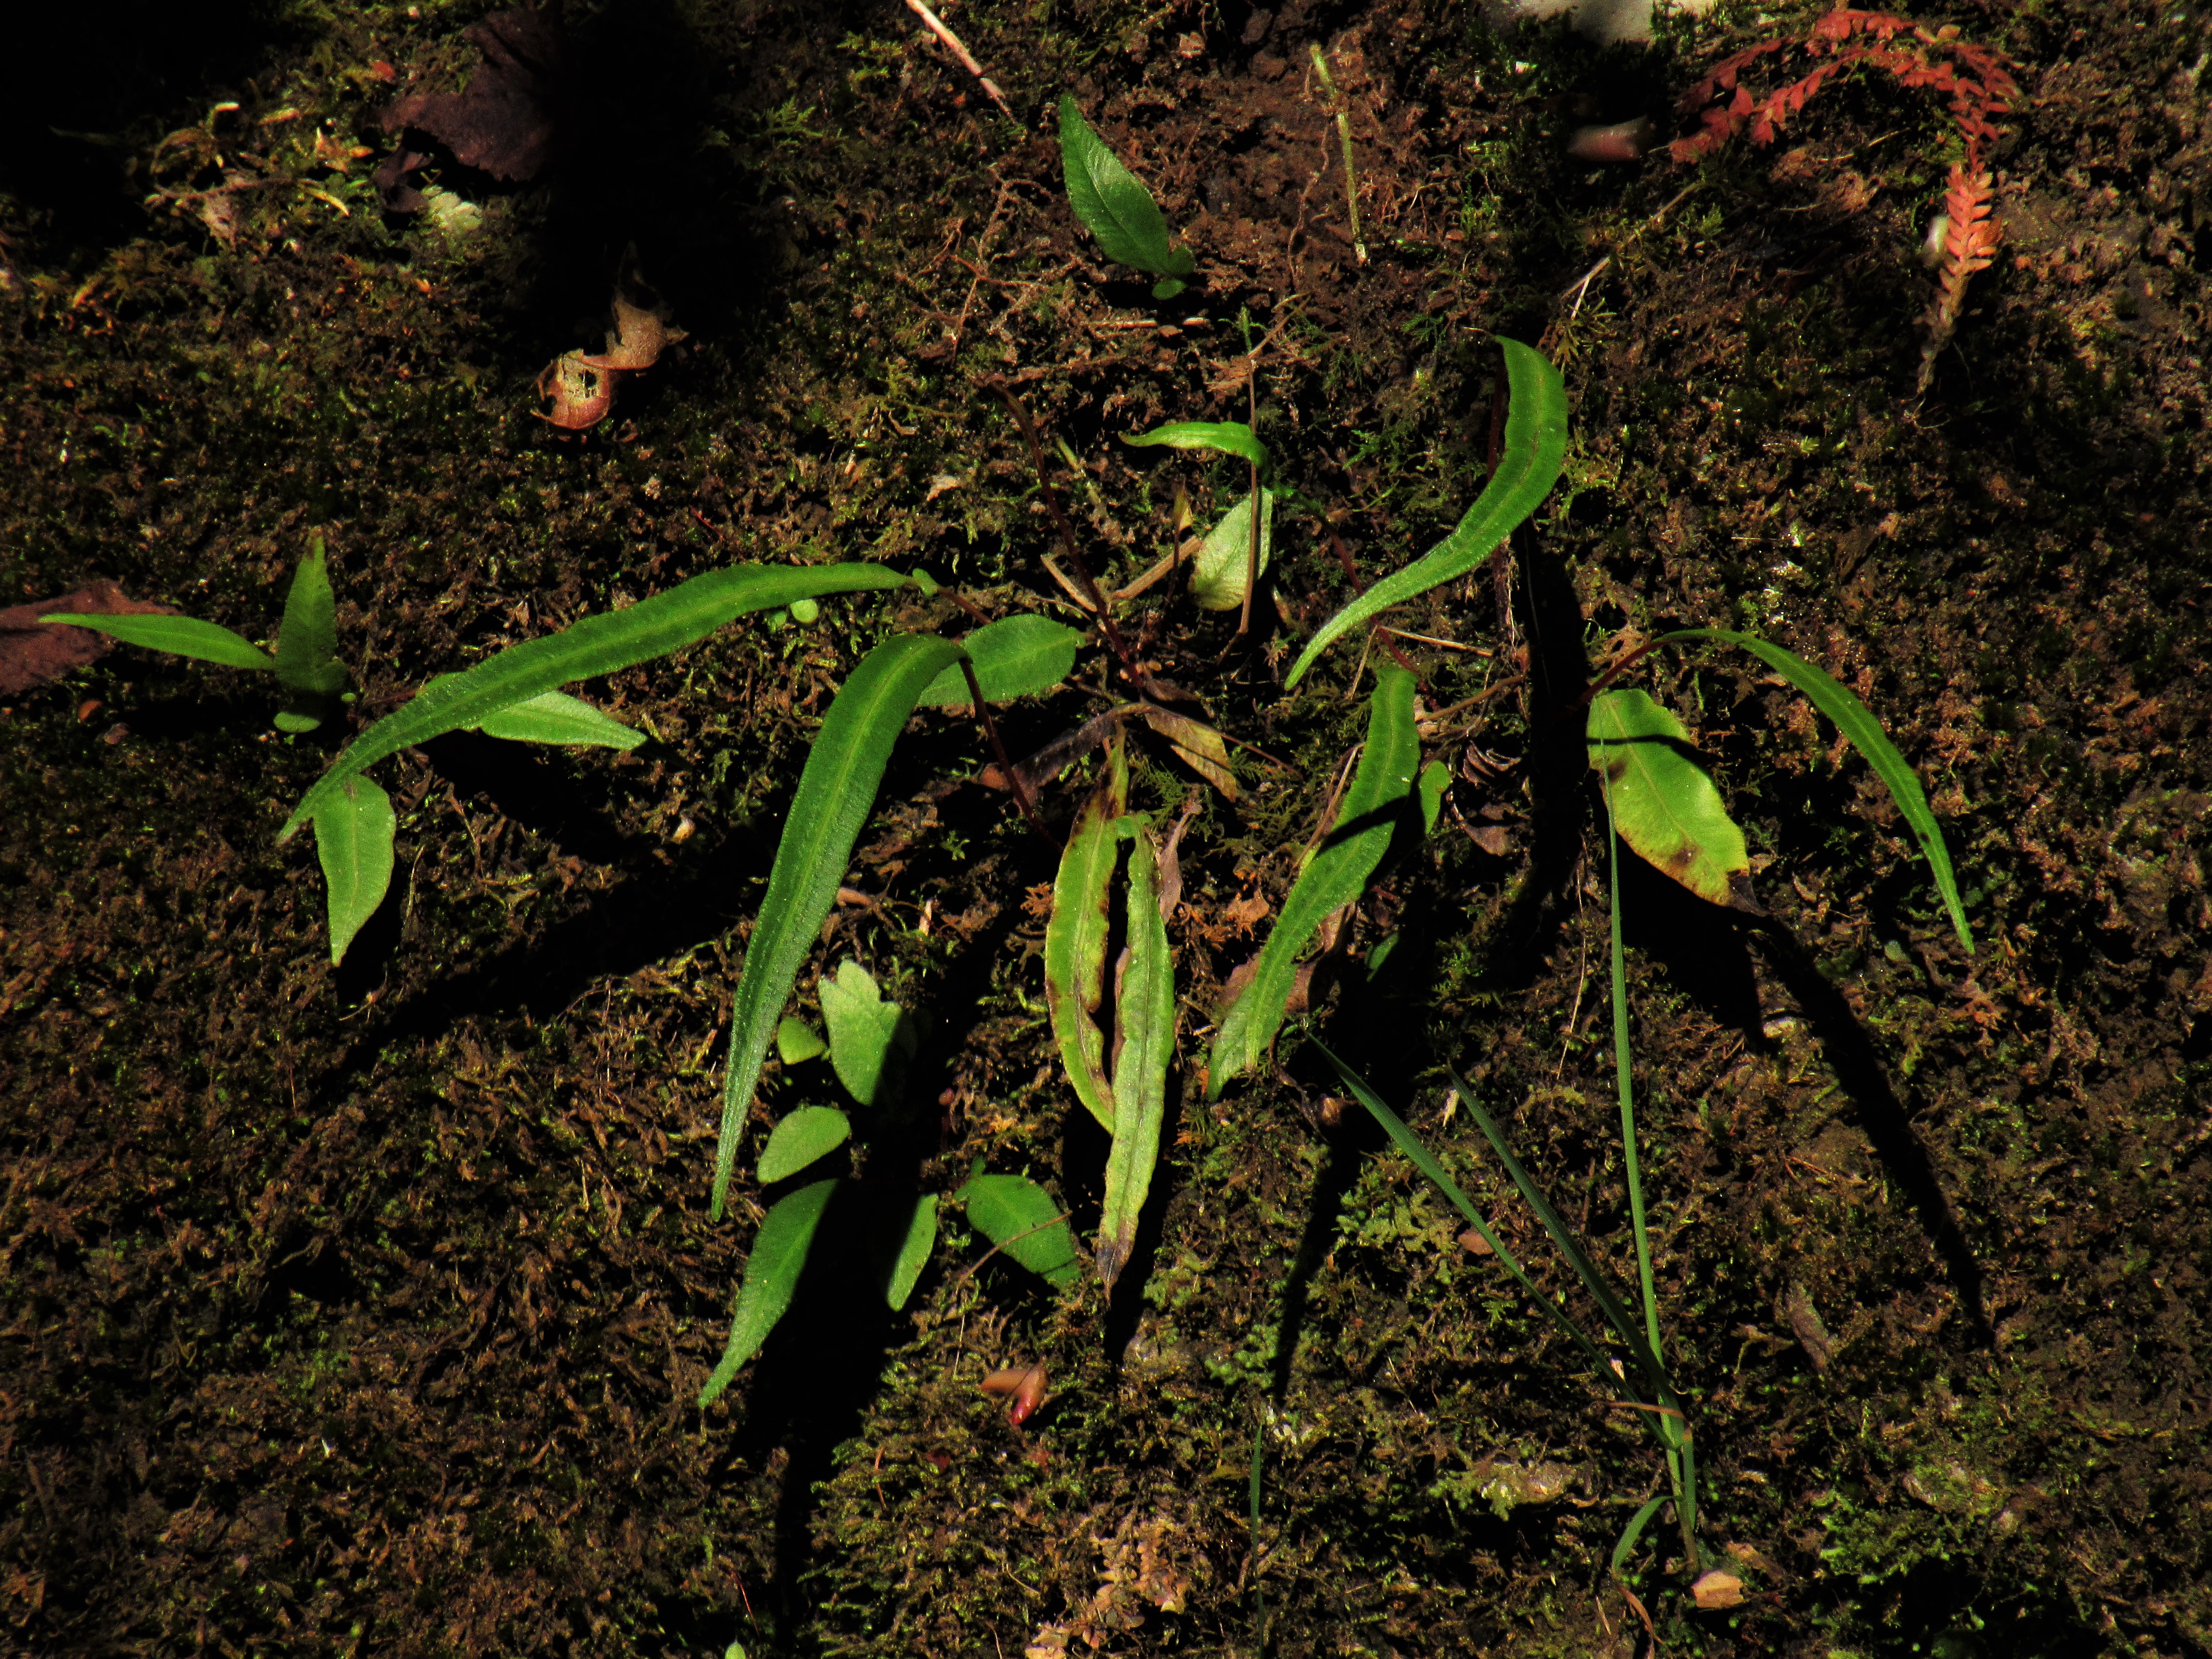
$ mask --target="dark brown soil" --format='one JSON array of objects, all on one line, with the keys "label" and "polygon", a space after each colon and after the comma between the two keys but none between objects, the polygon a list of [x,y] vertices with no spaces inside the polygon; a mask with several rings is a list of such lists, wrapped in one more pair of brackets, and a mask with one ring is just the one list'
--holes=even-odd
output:
[{"label": "dark brown soil", "polygon": [[[1292,518],[1250,648],[1234,622],[1148,597],[1147,650],[1240,750],[1234,806],[1207,794],[1182,846],[1181,1101],[1137,1258],[1109,1308],[1093,1286],[1057,1297],[956,1231],[907,1310],[811,1279],[767,1351],[703,1413],[761,1211],[742,1165],[731,1220],[706,1219],[731,987],[814,724],[846,672],[893,626],[960,626],[949,601],[830,600],[812,629],[743,622],[675,659],[580,688],[653,740],[627,756],[453,736],[386,764],[402,823],[393,894],[333,971],[312,843],[273,834],[344,733],[268,729],[273,703],[246,677],[120,647],[0,706],[0,1071],[9,1171],[0,1199],[0,1632],[53,1653],[2203,1655],[2212,1651],[2212,930],[2205,493],[2206,29],[2176,3],[1961,3],[1951,21],[2015,63],[2025,95],[1996,162],[2005,240],[1929,389],[1913,392],[1931,292],[1916,254],[1952,155],[1940,101],[1868,82],[1826,91],[1769,149],[1576,161],[1577,126],[1644,117],[1677,131],[1674,96],[1724,52],[1819,9],[1671,26],[1650,47],[1597,50],[1558,26],[1498,36],[1457,5],[1133,1],[945,9],[1021,125],[892,4],[572,5],[555,161],[515,185],[433,160],[414,219],[386,216],[379,112],[400,94],[453,92],[482,5],[125,9],[35,53],[0,192],[0,542],[13,602],[106,581],[264,636],[312,530],[330,545],[358,722],[398,706],[433,673],[733,562],[876,558],[955,584],[994,615],[1056,605],[1036,478],[1002,406],[982,389],[1003,376],[1073,463],[1049,461],[1102,574],[1127,580],[1167,541],[1179,485],[1203,523],[1243,474],[1116,441],[1164,419],[1243,419],[1246,319],[1261,356],[1259,423],[1319,510]],[[1493,333],[1542,342],[1574,400],[1568,471],[1509,559],[1392,615],[1452,775],[1443,825],[1349,927],[1316,1028],[1368,1069],[1535,1267],[1571,1288],[1462,1114],[1446,1108],[1448,1067],[1510,1126],[1523,1157],[1624,1280],[1633,1280],[1613,1103],[1603,842],[1575,702],[1600,665],[1678,626],[1749,628],[1856,687],[1921,771],[1961,870],[1978,950],[1954,938],[1888,799],[1792,694],[1718,654],[1648,657],[1634,672],[1696,732],[1753,848],[1763,921],[1705,906],[1632,860],[1622,878],[1660,1304],[1703,1452],[1706,1543],[1744,1581],[1742,1603],[1701,1612],[1656,1525],[1613,1571],[1626,1518],[1663,1478],[1633,1415],[1589,1388],[1569,1352],[1404,1160],[1325,1099],[1331,1085],[1291,1034],[1279,1071],[1208,1107],[1195,1073],[1219,982],[1255,950],[1358,735],[1357,641],[1280,688],[1296,643],[1446,531],[1479,490],[1489,455]],[[902,744],[815,967],[855,955],[923,1017],[913,1097],[935,1103],[864,1166],[949,1191],[976,1159],[1051,1183],[1088,1232],[1103,1139],[1067,1092],[1042,1021],[1038,954],[1056,851],[974,778],[988,756],[973,730],[927,714]],[[1066,208],[1052,111],[1072,89],[1197,252],[1192,291],[1156,304]],[[580,438],[532,418],[539,371],[595,345],[628,249],[690,333]],[[1001,720],[1018,754],[1102,708],[1095,649],[1074,684]],[[1019,1431],[979,1380],[1042,1358],[1054,1400]],[[1313,46],[1353,117],[1364,262]],[[1148,810],[1194,788],[1164,747],[1139,755]],[[1267,1453],[1255,1543],[1247,1482],[1255,1427]],[[805,1097],[772,1066],[757,1115]]]}]

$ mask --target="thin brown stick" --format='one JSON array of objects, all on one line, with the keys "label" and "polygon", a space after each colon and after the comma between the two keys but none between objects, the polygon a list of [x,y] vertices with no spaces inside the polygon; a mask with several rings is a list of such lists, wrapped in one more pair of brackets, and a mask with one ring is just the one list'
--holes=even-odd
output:
[{"label": "thin brown stick", "polygon": [[1004,94],[954,33],[940,20],[923,0],[906,0],[908,6],[970,74],[975,76],[984,91],[1010,119],[1016,118]]},{"label": "thin brown stick", "polygon": [[959,663],[969,690],[974,707],[996,762],[1008,781],[1010,789],[1031,830],[1042,836],[1044,833],[1025,781],[1015,769],[992,718],[970,659],[963,654]]},{"label": "thin brown stick", "polygon": [[1134,676],[1134,663],[1113,620],[1103,593],[1097,583],[1082,553],[1072,524],[1046,474],[1044,456],[1033,422],[1003,380],[994,377],[985,383],[1006,404],[1021,432],[1030,453],[1042,495],[1086,598],[1098,616],[1109,647],[1127,672]]}]

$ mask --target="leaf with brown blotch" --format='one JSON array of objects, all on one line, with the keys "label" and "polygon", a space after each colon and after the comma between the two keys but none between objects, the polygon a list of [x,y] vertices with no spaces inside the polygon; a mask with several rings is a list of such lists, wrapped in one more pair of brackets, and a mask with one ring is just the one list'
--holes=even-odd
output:
[{"label": "leaf with brown blotch", "polygon": [[14,695],[100,659],[112,647],[112,640],[88,628],[60,624],[41,625],[39,617],[58,611],[88,615],[173,615],[168,607],[128,599],[112,581],[101,580],[53,600],[0,610],[0,695]]},{"label": "leaf with brown blotch", "polygon": [[617,373],[594,365],[580,350],[565,353],[540,374],[535,386],[539,397],[553,403],[550,412],[532,411],[562,430],[580,431],[596,424],[610,413]]},{"label": "leaf with brown blotch", "polygon": [[1153,731],[1168,740],[1176,755],[1231,803],[1239,799],[1238,784],[1229,769],[1226,743],[1219,731],[1197,720],[1147,703],[1139,705],[1139,711]]},{"label": "leaf with brown blotch", "polygon": [[[446,145],[459,161],[508,183],[527,181],[542,171],[554,150],[565,72],[566,41],[558,15],[552,10],[523,7],[488,15],[465,32],[483,53],[483,60],[459,94],[416,94],[399,100],[384,112],[380,123],[387,134],[410,128],[429,134]],[[400,182],[396,177],[386,192],[389,200]]]}]

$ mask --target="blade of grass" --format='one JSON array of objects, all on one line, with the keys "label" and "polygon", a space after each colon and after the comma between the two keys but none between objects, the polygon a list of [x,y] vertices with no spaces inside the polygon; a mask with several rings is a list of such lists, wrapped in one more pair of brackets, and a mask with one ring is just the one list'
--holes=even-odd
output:
[{"label": "blade of grass", "polygon": [[1510,392],[1510,413],[1498,464],[1487,485],[1453,532],[1422,558],[1376,583],[1323,624],[1301,652],[1285,679],[1285,689],[1294,688],[1314,660],[1334,640],[1383,611],[1470,571],[1536,510],[1559,476],[1566,449],[1567,401],[1559,372],[1531,347],[1501,337]]},{"label": "blade of grass", "polygon": [[1167,1073],[1173,1050],[1176,1012],[1172,961],[1159,906],[1158,870],[1149,839],[1139,829],[1133,834],[1127,890],[1127,955],[1117,984],[1112,1090],[1115,1115],[1095,1261],[1099,1276],[1109,1292],[1128,1260],[1158,1157]]},{"label": "blade of grass", "polygon": [[235,632],[217,624],[191,617],[151,615],[92,616],[72,613],[54,613],[40,617],[41,624],[63,624],[91,629],[131,645],[252,672],[275,672],[277,662]]},{"label": "blade of grass", "polygon": [[1655,644],[1711,639],[1741,647],[1766,663],[1808,698],[1868,760],[1896,801],[1928,860],[1931,874],[1960,943],[1971,955],[1975,949],[1943,836],[1915,772],[1887,738],[1879,720],[1854,694],[1823,670],[1784,648],[1756,635],[1732,630],[1700,629],[1674,631],[1658,637]]},{"label": "blade of grass", "polygon": [[720,1220],[736,1155],[738,1138],[760,1070],[799,968],[834,901],[860,830],[871,811],[892,747],[928,682],[963,656],[959,645],[934,636],[899,634],[882,642],[863,659],[836,696],[811,748],[787,812],[775,861],[733,996],[732,1034],[709,1216]]},{"label": "blade of grass", "polygon": [[739,615],[834,592],[899,587],[910,579],[879,565],[845,564],[808,568],[746,566],[708,572],[624,609],[588,617],[558,633],[512,645],[466,671],[425,687],[412,701],[363,731],[301,800],[276,838],[288,841],[343,781],[381,759],[450,731],[477,726],[486,716],[578,679],[606,674],[682,649]]},{"label": "blade of grass", "polygon": [[1111,1134],[1115,1127],[1115,1097],[1105,1067],[1104,1037],[1095,1018],[1103,994],[1103,961],[1109,928],[1109,888],[1119,848],[1120,827],[1126,808],[1127,775],[1123,746],[1117,738],[1109,742],[1104,775],[1079,812],[1056,874],[1044,949],[1048,1014],[1071,1085],[1085,1109]]},{"label": "blade of grass", "polygon": [[1280,1027],[1294,981],[1297,957],[1328,914],[1358,899],[1385,854],[1407,806],[1419,757],[1413,709],[1414,678],[1401,669],[1386,665],[1377,675],[1362,757],[1329,834],[1296,881],[1263,947],[1251,979],[1223,1016],[1209,1060],[1207,1097],[1216,1100],[1231,1079],[1259,1063]]}]

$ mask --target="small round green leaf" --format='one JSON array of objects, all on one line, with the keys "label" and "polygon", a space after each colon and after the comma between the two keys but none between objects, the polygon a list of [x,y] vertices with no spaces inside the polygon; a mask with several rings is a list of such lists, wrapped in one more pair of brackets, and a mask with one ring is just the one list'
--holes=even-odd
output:
[{"label": "small round green leaf", "polygon": [[794,1110],[776,1124],[759,1161],[756,1176],[764,1185],[773,1184],[804,1170],[844,1143],[851,1136],[851,1124],[845,1114],[832,1108],[806,1105]]},{"label": "small round green leaf", "polygon": [[820,1034],[797,1018],[787,1017],[780,1021],[775,1036],[779,1060],[786,1066],[796,1065],[816,1058],[827,1052],[829,1045]]},{"label": "small round green leaf", "polygon": [[1041,1186],[1025,1177],[1006,1175],[981,1175],[972,1177],[957,1195],[965,1204],[969,1222],[1013,1260],[1058,1286],[1079,1276],[1081,1269],[1073,1236],[1060,1205]]},{"label": "small round green leaf", "polygon": [[842,1084],[863,1105],[889,1106],[896,1103],[902,1084],[904,1066],[916,1048],[915,1033],[902,1008],[883,997],[873,978],[854,961],[842,963],[835,979],[824,979],[818,988],[833,1063]]}]

